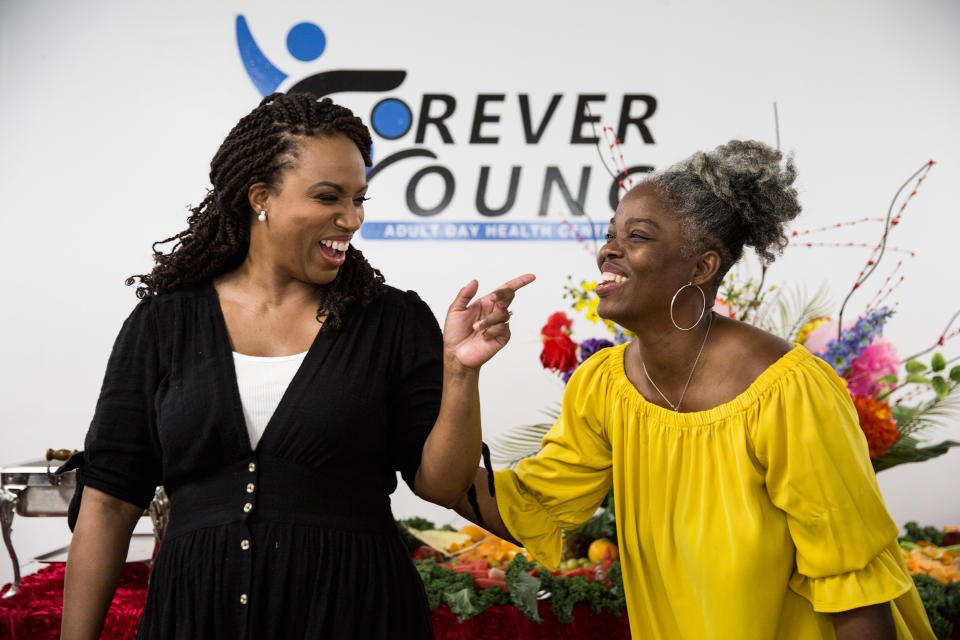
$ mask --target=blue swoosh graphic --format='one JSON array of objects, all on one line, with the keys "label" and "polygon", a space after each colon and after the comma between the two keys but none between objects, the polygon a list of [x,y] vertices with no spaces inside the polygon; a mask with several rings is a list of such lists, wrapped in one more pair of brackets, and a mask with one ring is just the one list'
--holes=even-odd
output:
[{"label": "blue swoosh graphic", "polygon": [[266,96],[274,92],[288,76],[269,61],[256,43],[243,15],[238,15],[236,21],[236,35],[239,52],[242,62],[250,78],[262,96]]}]

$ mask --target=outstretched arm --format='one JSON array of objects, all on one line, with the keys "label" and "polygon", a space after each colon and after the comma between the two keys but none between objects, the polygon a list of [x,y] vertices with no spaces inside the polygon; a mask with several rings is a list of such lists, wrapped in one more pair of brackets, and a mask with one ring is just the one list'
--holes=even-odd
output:
[{"label": "outstretched arm", "polygon": [[132,532],[144,509],[87,486],[83,490],[83,497],[66,564],[61,635],[62,640],[94,640],[98,638],[124,564]]},{"label": "outstretched arm", "polygon": [[415,493],[424,499],[452,509],[472,484],[481,453],[481,428],[478,384],[480,367],[505,346],[510,337],[508,308],[517,290],[535,280],[531,273],[509,280],[490,294],[471,302],[479,289],[475,280],[461,290],[448,311],[444,328],[444,367],[441,405],[437,420],[425,442],[414,484]]},{"label": "outstretched arm", "polygon": [[488,484],[488,471],[481,466],[476,471],[473,483],[477,488],[476,497],[482,519],[478,517],[476,512],[464,493],[453,507],[459,515],[498,536],[519,546],[524,545],[515,539],[506,526],[499,512],[496,497],[491,495],[487,490]]}]

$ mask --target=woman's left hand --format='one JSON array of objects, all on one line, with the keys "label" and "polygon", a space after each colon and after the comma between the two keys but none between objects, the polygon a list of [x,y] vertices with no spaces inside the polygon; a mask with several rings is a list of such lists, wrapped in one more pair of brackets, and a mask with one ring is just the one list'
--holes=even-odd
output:
[{"label": "woman's left hand", "polygon": [[460,291],[448,310],[444,327],[444,350],[454,357],[463,367],[478,368],[495,355],[510,339],[509,323],[510,313],[508,308],[518,289],[534,281],[534,274],[526,274],[508,281],[492,292],[471,302],[478,290],[478,282],[474,279]]}]

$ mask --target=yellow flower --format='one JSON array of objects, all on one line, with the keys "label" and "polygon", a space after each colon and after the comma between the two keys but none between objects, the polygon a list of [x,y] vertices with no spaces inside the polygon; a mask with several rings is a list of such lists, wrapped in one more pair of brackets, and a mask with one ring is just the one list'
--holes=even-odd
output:
[{"label": "yellow flower", "polygon": [[603,319],[598,315],[597,310],[599,299],[595,292],[598,281],[589,282],[584,280],[580,282],[580,290],[568,286],[566,290],[571,296],[577,298],[573,306],[575,311],[584,313],[586,319],[595,324],[602,320],[610,334],[616,335],[618,331],[629,338],[636,337],[633,333],[620,327],[610,320]]},{"label": "yellow flower", "polygon": [[809,321],[801,327],[796,336],[795,342],[802,344],[804,343],[807,337],[811,332],[827,322],[829,322],[831,318],[824,317],[820,317]]},{"label": "yellow flower", "polygon": [[599,297],[595,297],[587,303],[586,308],[587,306],[586,318],[590,321],[595,324],[600,320],[600,318],[596,311],[599,301]]}]

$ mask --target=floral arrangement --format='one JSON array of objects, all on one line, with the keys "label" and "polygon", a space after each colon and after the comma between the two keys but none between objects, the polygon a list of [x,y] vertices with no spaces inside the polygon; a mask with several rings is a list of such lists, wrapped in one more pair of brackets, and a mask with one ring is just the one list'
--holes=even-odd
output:
[{"label": "floral arrangement", "polygon": [[867,311],[852,327],[838,331],[837,321],[822,317],[806,323],[795,339],[830,364],[845,381],[858,414],[861,427],[866,437],[874,467],[878,471],[908,462],[917,462],[941,455],[958,443],[947,441],[921,448],[914,434],[936,425],[938,418],[955,409],[960,381],[960,365],[947,370],[947,359],[937,351],[928,363],[916,359],[922,354],[904,359],[900,358],[894,345],[882,335],[883,326],[894,313],[888,307]]},{"label": "floral arrangement", "polygon": [[[607,320],[601,320],[609,332],[611,338],[588,338],[577,344],[571,338],[573,320],[563,312],[554,312],[540,331],[543,344],[540,360],[544,368],[557,372],[565,383],[580,364],[601,349],[628,341],[634,334]],[[573,287],[572,278],[568,277],[571,282],[565,286],[564,297],[573,300],[571,305],[577,312],[583,312],[587,320],[595,324],[602,322],[596,311],[599,299],[594,293],[597,282],[581,282],[579,287]]]}]

